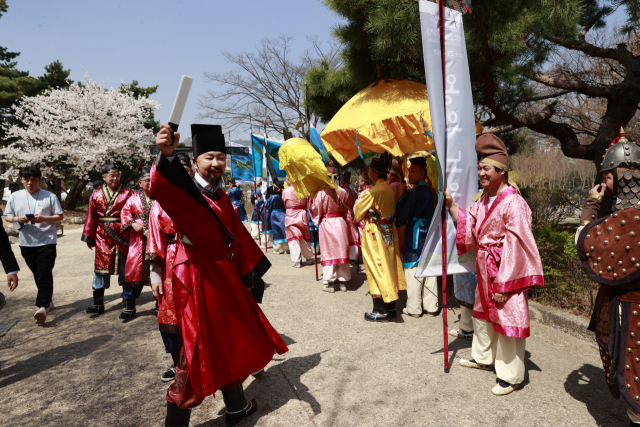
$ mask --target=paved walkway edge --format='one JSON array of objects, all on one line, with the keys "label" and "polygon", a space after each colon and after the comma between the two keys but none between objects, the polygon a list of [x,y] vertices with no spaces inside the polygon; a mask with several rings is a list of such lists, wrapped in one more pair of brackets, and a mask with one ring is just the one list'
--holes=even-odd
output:
[{"label": "paved walkway edge", "polygon": [[592,342],[594,339],[594,333],[587,330],[589,320],[565,312],[530,301],[529,303],[530,319],[562,331],[577,338]]}]

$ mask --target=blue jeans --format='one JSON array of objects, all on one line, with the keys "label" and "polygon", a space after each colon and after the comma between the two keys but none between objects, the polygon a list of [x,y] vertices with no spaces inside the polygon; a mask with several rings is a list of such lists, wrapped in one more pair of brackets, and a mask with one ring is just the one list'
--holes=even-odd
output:
[{"label": "blue jeans", "polygon": [[[111,275],[107,274],[94,273],[94,276],[92,286],[92,290],[106,289],[110,289],[110,279]],[[118,267],[117,271],[118,277],[118,282],[119,286],[124,287],[125,283],[125,268],[126,256],[118,249]]]}]

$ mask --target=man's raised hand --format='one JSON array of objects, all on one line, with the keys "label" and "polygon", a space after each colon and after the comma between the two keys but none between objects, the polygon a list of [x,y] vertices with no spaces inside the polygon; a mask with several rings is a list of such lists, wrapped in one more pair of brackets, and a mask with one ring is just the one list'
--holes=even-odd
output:
[{"label": "man's raised hand", "polygon": [[[180,136],[179,132],[173,133],[171,128],[167,123],[162,123],[160,132],[156,136],[156,144],[161,152],[165,157],[169,157],[173,155],[178,142],[180,140]],[[174,141],[172,144],[172,135]]]}]

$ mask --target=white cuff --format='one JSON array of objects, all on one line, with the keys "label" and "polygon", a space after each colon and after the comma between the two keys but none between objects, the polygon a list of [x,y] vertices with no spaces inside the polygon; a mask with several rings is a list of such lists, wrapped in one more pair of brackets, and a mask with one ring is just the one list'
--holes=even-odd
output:
[{"label": "white cuff", "polygon": [[19,271],[15,271],[7,273],[7,276],[12,275],[18,275]]}]

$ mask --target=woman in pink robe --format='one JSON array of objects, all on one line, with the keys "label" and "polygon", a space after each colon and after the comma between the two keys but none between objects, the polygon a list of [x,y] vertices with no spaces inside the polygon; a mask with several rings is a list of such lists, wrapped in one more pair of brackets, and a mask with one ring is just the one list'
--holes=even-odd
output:
[{"label": "woman in pink robe", "polygon": [[347,224],[348,229],[349,259],[355,262],[358,256],[358,247],[360,243],[360,237],[353,212],[354,205],[358,195],[349,185],[351,175],[350,172],[346,172],[342,175],[340,187],[345,191],[345,197],[340,198],[346,207],[344,218]]},{"label": "woman in pink robe", "polygon": [[294,267],[301,268],[302,255],[307,260],[311,260],[313,255],[310,244],[310,231],[308,223],[307,210],[307,197],[300,200],[296,199],[294,187],[291,185],[283,191],[281,197],[286,209],[285,220],[285,233],[290,252],[292,262]]},{"label": "woman in pink robe", "polygon": [[344,216],[344,206],[339,199],[346,197],[342,188],[324,189],[317,192],[310,205],[310,212],[314,224],[319,227],[319,239],[321,250],[321,263],[323,267],[323,291],[334,292],[333,282],[340,281],[340,290],[347,291],[345,283],[351,279],[351,274],[349,266],[348,239],[348,228]]}]

